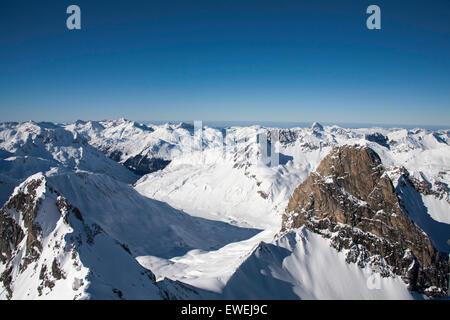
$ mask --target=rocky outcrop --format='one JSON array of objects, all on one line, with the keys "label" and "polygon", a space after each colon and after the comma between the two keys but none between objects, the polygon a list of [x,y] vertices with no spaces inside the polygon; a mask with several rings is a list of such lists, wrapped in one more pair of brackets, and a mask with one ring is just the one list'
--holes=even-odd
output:
[{"label": "rocky outcrop", "polygon": [[17,187],[12,195],[0,211],[0,294],[0,299],[84,299],[88,298],[93,299],[139,298],[144,299],[176,299],[183,295],[190,297],[197,293],[169,280],[157,284],[154,274],[140,266],[132,255],[128,246],[113,238],[98,225],[91,222],[57,190],[49,184],[47,179],[41,174],[36,174]]},{"label": "rocky outcrop", "polygon": [[[397,169],[399,173],[403,178],[404,180],[409,182],[417,192],[423,195],[431,195],[438,199],[443,200],[443,199],[450,203],[450,198],[449,196],[450,192],[449,188],[447,184],[437,179],[432,183],[428,181],[422,173],[420,173],[420,179],[414,177],[410,175],[409,171],[405,167],[401,167]],[[441,178],[443,177],[437,176]]]},{"label": "rocky outcrop", "polygon": [[[0,262],[6,265],[6,269],[0,276],[0,281],[8,292],[8,296],[12,296],[12,291],[10,284],[12,279],[11,274],[13,270],[12,265],[15,255],[15,251],[26,236],[24,247],[25,253],[22,258],[20,266],[21,271],[25,270],[30,263],[36,261],[39,257],[42,250],[42,244],[39,240],[40,226],[34,222],[37,212],[38,199],[36,194],[43,181],[42,179],[33,179],[25,188],[19,189],[16,193],[12,195],[8,201],[0,210]],[[15,217],[8,213],[12,211],[20,214],[22,223],[25,228],[22,228]]]},{"label": "rocky outcrop", "polygon": [[164,169],[171,161],[160,158],[138,155],[127,159],[123,164],[129,169],[135,173],[141,176],[150,173]]},{"label": "rocky outcrop", "polygon": [[[106,156],[115,161],[123,164],[127,168],[134,173],[141,176],[157,171],[162,170],[172,161],[168,160],[158,157],[152,156],[150,153],[146,155],[139,154],[134,156],[130,156],[128,157],[118,150],[114,150],[110,151],[110,147],[106,149],[100,149]],[[122,161],[123,158],[127,160]]]},{"label": "rocky outcrop", "polygon": [[6,213],[7,209],[22,213],[23,224],[27,233],[26,246],[26,254],[23,259],[24,263],[22,268],[26,268],[29,263],[37,259],[42,249],[42,245],[37,236],[41,231],[41,227],[35,221],[37,210],[38,201],[36,193],[38,188],[42,185],[43,179],[37,179],[31,181],[27,186],[25,190],[19,190],[14,194],[0,211],[0,233],[4,242],[0,243],[2,257],[1,261],[4,262],[11,257],[11,252],[22,240],[25,236],[23,231],[14,219]]},{"label": "rocky outcrop", "polygon": [[387,137],[382,134],[378,132],[374,132],[376,133],[369,134],[365,134],[365,139],[368,141],[374,142],[389,149],[390,147],[388,141],[389,143],[389,139]]},{"label": "rocky outcrop", "polygon": [[150,153],[146,154],[139,154],[134,156],[130,156],[124,155],[121,151],[113,149],[109,147],[105,149],[99,149],[108,157],[112,160],[122,164],[131,171],[137,175],[141,176],[157,171],[162,170],[172,161],[151,155]]},{"label": "rocky outcrop", "polygon": [[446,255],[438,252],[433,246],[429,238],[404,212],[400,201],[378,155],[371,148],[356,146],[335,147],[328,156],[324,158],[318,167],[294,192],[283,217],[282,233],[297,228],[304,227],[331,240],[331,245],[339,251],[345,251],[347,262],[357,264],[361,267],[368,267],[386,277],[396,275],[401,277],[410,290],[422,292],[429,296],[444,296],[448,289],[447,275],[449,268]]}]

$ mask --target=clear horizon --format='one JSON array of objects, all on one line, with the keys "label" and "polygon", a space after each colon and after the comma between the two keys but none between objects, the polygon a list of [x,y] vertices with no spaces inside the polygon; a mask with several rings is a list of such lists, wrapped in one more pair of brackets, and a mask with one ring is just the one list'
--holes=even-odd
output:
[{"label": "clear horizon", "polygon": [[216,128],[224,128],[234,126],[248,126],[259,125],[264,127],[287,128],[294,128],[298,127],[303,128],[312,126],[314,123],[318,123],[324,126],[337,126],[343,128],[353,129],[364,128],[405,129],[409,130],[414,129],[439,130],[450,130],[450,125],[418,125],[379,123],[364,123],[332,122],[310,121],[267,121],[225,120],[221,121],[211,120],[141,120],[121,118],[115,119],[103,119],[99,120],[79,119],[71,121],[36,121],[31,119],[22,121],[4,121],[0,123],[22,123],[32,121],[38,124],[41,123],[52,123],[58,125],[65,125],[74,123],[78,121],[82,121],[86,122],[93,121],[95,122],[124,120],[131,121],[141,124],[147,125],[151,124],[156,125],[161,125],[169,123],[174,124],[185,123],[194,125],[194,121],[202,121],[203,125]]}]

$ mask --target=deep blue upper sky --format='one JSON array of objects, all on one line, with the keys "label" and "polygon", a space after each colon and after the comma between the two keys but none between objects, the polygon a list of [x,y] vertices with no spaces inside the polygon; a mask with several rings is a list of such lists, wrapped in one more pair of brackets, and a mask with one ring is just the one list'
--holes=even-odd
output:
[{"label": "deep blue upper sky", "polygon": [[[92,0],[48,1],[0,0],[0,121],[21,121],[28,120],[69,121],[79,119],[107,119],[123,117],[135,120],[184,120],[307,121],[433,125],[450,126],[450,0],[392,0],[386,1],[314,0],[302,1],[264,0],[252,1],[240,0],[204,1]],[[82,31],[69,31],[66,27],[66,8],[71,4],[80,5],[82,12]],[[382,30],[369,31],[366,27],[366,9],[371,3],[381,6]]]}]

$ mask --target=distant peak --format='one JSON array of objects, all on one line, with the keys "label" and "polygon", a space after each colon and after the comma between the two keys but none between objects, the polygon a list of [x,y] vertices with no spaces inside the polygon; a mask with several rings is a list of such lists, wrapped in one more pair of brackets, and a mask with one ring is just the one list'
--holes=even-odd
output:
[{"label": "distant peak", "polygon": [[186,122],[179,122],[176,126],[177,128],[181,128],[189,130],[192,129],[194,129],[194,125]]},{"label": "distant peak", "polygon": [[113,121],[114,123],[119,124],[127,124],[133,122],[125,118],[122,117],[117,120]]},{"label": "distant peak", "polygon": [[324,130],[323,126],[319,123],[318,122],[314,122],[311,126],[311,130],[312,129],[315,131],[322,131]]}]

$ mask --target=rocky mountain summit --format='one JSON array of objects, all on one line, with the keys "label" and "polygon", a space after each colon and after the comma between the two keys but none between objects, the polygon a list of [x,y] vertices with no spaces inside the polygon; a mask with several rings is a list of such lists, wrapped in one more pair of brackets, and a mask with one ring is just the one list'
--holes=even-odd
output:
[{"label": "rocky mountain summit", "polygon": [[[154,276],[150,271],[143,269],[132,259],[126,246],[110,238],[99,225],[86,223],[84,216],[77,208],[72,205],[46,182],[43,176],[35,175],[21,185],[0,211],[0,261],[2,265],[0,280],[6,291],[6,298],[11,299],[20,296],[31,298],[46,297],[76,299],[99,295],[114,298],[122,298],[126,287],[126,295],[136,293],[131,289],[139,283],[142,287],[141,294],[147,291],[149,298],[163,298],[162,292],[155,282]],[[128,277],[127,281],[120,282],[120,268],[127,268]],[[95,253],[107,249],[112,255],[100,257]],[[109,273],[103,272],[109,268]]]},{"label": "rocky mountain summit", "polygon": [[448,287],[447,275],[449,270],[446,254],[438,252],[427,235],[408,217],[409,213],[403,205],[377,153],[368,147],[344,145],[333,149],[321,162],[316,170],[301,184],[296,188],[289,202],[283,218],[282,233],[305,226],[309,230],[331,240],[331,246],[340,251],[345,252],[347,263],[355,263],[362,268],[368,267],[383,277],[400,276],[407,285],[409,290],[423,293],[429,297],[443,296],[447,293]]},{"label": "rocky mountain summit", "polygon": [[156,255],[164,257],[179,254],[193,248],[213,249],[222,247],[230,242],[245,239],[258,231],[241,229],[223,223],[192,217],[165,204],[141,196],[128,185],[103,175],[79,172],[75,173],[48,176],[38,173],[25,180],[13,193],[0,211],[0,299],[177,299],[198,298],[198,292],[179,283],[168,280],[156,281],[154,274],[136,261],[136,255]]}]

